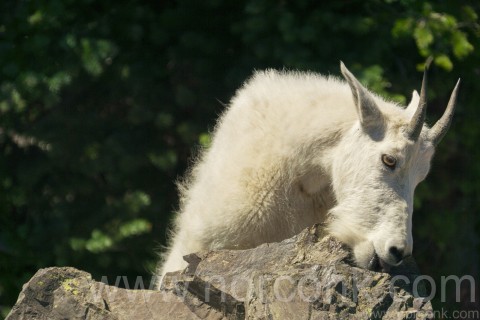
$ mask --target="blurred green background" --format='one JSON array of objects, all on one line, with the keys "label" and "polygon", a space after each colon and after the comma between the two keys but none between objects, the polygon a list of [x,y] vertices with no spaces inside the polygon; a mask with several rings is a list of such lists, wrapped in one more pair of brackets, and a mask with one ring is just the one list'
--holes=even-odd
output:
[{"label": "blurred green background", "polygon": [[[428,121],[432,123],[441,115],[457,78],[462,78],[458,109],[451,130],[438,148],[429,177],[416,191],[414,224],[415,256],[423,273],[434,277],[439,287],[441,276],[454,274],[479,276],[480,196],[480,48],[479,1],[347,0],[343,1],[269,0],[225,1],[217,0],[149,1],[37,0],[8,0],[0,2],[0,315],[4,316],[15,302],[23,284],[40,268],[51,266],[72,266],[90,272],[97,280],[106,275],[112,284],[118,275],[127,276],[132,285],[138,275],[149,280],[157,259],[157,252],[166,239],[166,230],[178,202],[174,181],[183,174],[195,150],[207,144],[216,118],[235,91],[255,69],[280,68],[308,70],[339,76],[339,60],[343,60],[365,85],[378,93],[404,103],[410,99],[412,90],[420,87],[422,67],[429,56],[434,57],[430,72]],[[455,286],[447,286],[447,302],[441,302],[439,288],[434,303],[436,309],[447,307],[465,310],[479,307],[470,301],[468,286],[462,287],[462,300],[455,305]]]}]

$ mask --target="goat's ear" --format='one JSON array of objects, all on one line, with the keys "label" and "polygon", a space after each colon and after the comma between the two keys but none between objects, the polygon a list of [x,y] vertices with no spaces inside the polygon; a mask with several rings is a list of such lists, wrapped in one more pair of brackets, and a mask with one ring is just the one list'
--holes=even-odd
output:
[{"label": "goat's ear", "polygon": [[371,94],[366,88],[364,88],[351,72],[346,68],[342,61],[341,64],[341,71],[351,89],[354,101],[361,124],[364,130],[369,133],[373,130],[378,131],[378,129],[383,129],[384,127],[385,120],[383,115],[376,104]]},{"label": "goat's ear", "polygon": [[419,104],[420,97],[417,91],[415,89],[412,94],[412,98],[409,104],[406,109],[405,109],[408,114],[410,114],[412,117]]}]

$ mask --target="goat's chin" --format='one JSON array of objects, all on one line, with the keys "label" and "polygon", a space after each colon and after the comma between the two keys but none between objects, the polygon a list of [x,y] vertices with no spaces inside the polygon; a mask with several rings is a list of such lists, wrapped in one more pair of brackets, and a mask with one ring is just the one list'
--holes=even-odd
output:
[{"label": "goat's chin", "polygon": [[365,241],[358,244],[353,247],[353,253],[356,265],[362,268],[374,271],[381,272],[390,272],[390,265],[381,259],[376,252],[373,244],[369,241]]},{"label": "goat's chin", "polygon": [[368,241],[365,241],[355,245],[353,248],[353,253],[356,265],[362,268],[369,269],[369,265],[370,266],[372,261],[376,255],[374,247],[372,243]]}]

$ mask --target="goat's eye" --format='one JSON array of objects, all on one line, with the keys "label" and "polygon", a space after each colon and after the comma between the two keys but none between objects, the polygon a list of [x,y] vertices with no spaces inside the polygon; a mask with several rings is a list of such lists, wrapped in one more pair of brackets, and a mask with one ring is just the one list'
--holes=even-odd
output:
[{"label": "goat's eye", "polygon": [[389,168],[393,170],[394,169],[395,169],[397,161],[395,157],[392,156],[387,154],[383,154],[382,157],[382,162]]}]

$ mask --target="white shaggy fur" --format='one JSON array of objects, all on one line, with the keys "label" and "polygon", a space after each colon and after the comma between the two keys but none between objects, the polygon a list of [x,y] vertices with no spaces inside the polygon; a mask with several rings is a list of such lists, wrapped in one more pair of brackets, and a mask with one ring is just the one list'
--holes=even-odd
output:
[{"label": "white shaggy fur", "polygon": [[[334,77],[326,77],[312,73],[268,71],[258,72],[239,90],[218,122],[210,148],[201,156],[188,177],[181,185],[181,207],[175,221],[171,243],[164,262],[157,271],[160,279],[167,272],[179,270],[185,267],[184,255],[202,250],[251,248],[263,243],[279,241],[292,236],[314,223],[327,223],[329,232],[351,247],[358,265],[367,268],[376,254],[383,263],[395,266],[405,256],[411,254],[413,242],[411,233],[414,188],[427,174],[434,147],[428,137],[429,129],[424,126],[419,138],[413,141],[407,137],[405,132],[419,103],[419,97],[415,90],[409,107],[405,109],[391,102],[386,101],[364,89],[342,64],[342,71],[348,83]],[[394,156],[397,162],[395,170],[388,168],[382,161],[383,154]],[[390,250],[393,246],[401,251],[401,257],[392,256]]]}]

